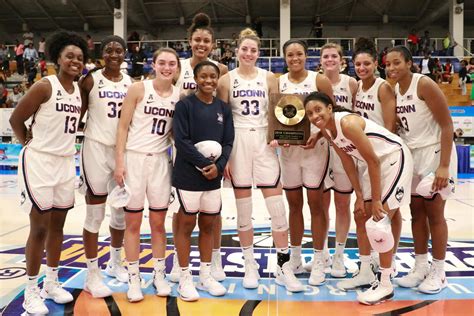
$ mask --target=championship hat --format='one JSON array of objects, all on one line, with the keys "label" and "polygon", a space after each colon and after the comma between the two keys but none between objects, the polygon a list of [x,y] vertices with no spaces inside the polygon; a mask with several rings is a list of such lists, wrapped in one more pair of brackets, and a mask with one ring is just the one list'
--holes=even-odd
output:
[{"label": "championship hat", "polygon": [[377,222],[371,217],[366,223],[367,234],[370,244],[374,250],[380,253],[384,253],[389,251],[393,248],[394,244],[394,239],[392,234],[390,218],[385,214],[384,218]]},{"label": "championship hat", "polygon": [[131,198],[131,191],[125,182],[123,187],[116,185],[114,180],[110,180],[108,185],[109,193],[107,199],[107,201],[112,207],[117,208],[125,207],[129,202]]},{"label": "championship hat", "polygon": [[[214,162],[219,158],[222,152],[222,148],[221,144],[215,141],[211,140],[205,140],[207,141],[202,141],[195,144],[196,149],[205,157]],[[198,170],[202,171],[201,169],[196,166]]]},{"label": "championship hat", "polygon": [[440,190],[436,191],[432,191],[432,185],[435,179],[435,173],[430,173],[421,180],[415,189],[416,193],[424,197],[431,198],[438,192],[441,196],[443,200],[445,200],[450,197],[455,193],[455,184],[453,179],[451,178],[448,179],[448,185],[444,188]]}]

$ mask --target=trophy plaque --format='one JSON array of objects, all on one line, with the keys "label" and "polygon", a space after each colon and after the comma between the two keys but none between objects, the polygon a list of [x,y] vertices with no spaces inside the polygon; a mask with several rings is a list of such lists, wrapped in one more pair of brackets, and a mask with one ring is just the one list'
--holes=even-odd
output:
[{"label": "trophy plaque", "polygon": [[270,94],[270,99],[268,115],[268,130],[267,141],[277,140],[280,145],[286,144],[295,145],[305,145],[310,135],[310,123],[305,114],[304,104],[303,106],[304,95],[290,94],[277,94]]}]

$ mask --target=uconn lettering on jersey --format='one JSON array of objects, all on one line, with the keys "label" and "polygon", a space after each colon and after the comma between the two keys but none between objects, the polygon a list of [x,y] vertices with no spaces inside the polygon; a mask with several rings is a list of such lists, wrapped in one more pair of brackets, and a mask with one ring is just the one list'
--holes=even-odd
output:
[{"label": "uconn lettering on jersey", "polygon": [[233,90],[233,98],[244,97],[256,97],[265,98],[266,96],[266,92],[265,90],[261,90],[250,89],[246,90]]},{"label": "uconn lettering on jersey", "polygon": [[157,107],[145,106],[144,109],[144,113],[147,114],[160,116],[165,117],[171,117],[171,119],[174,115],[174,110],[170,109],[163,108]]},{"label": "uconn lettering on jersey", "polygon": [[76,106],[63,103],[56,103],[56,110],[59,112],[63,112],[76,113],[80,114],[81,112],[81,106]]},{"label": "uconn lettering on jersey", "polygon": [[416,112],[416,108],[414,104],[410,105],[396,106],[396,113],[398,114],[411,113]]},{"label": "uconn lettering on jersey", "polygon": [[120,99],[124,99],[126,95],[126,93],[125,92],[113,91],[99,91],[99,98],[109,98]]},{"label": "uconn lettering on jersey", "polygon": [[348,103],[349,101],[349,99],[347,95],[338,95],[336,94],[334,95],[336,104],[344,103]]},{"label": "uconn lettering on jersey", "polygon": [[[375,104],[362,101],[358,100],[357,100],[355,104],[355,107],[364,110],[374,111],[375,105]],[[337,103],[337,98],[336,101]]]},{"label": "uconn lettering on jersey", "polygon": [[194,82],[184,82],[183,85],[183,90],[196,90],[197,88],[197,84]]},{"label": "uconn lettering on jersey", "polygon": [[355,150],[356,150],[356,148],[353,144],[349,144],[349,145],[341,147],[340,147],[345,153],[349,153]]}]

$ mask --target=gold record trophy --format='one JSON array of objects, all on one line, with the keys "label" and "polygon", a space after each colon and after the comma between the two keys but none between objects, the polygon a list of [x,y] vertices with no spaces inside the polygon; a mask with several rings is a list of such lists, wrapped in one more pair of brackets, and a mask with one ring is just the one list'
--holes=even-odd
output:
[{"label": "gold record trophy", "polygon": [[286,144],[295,145],[305,145],[310,135],[310,122],[305,114],[304,103],[303,103],[305,96],[296,94],[282,94],[276,93],[270,95],[270,99],[268,117],[268,128],[267,141],[277,140],[280,145]]}]

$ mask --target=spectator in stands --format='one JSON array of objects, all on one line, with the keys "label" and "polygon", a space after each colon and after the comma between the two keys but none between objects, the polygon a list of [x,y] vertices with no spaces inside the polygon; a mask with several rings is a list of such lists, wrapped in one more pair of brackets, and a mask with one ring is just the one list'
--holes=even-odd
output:
[{"label": "spectator in stands", "polygon": [[467,71],[467,61],[465,60],[463,60],[460,62],[461,68],[459,72],[459,85],[461,89],[461,93],[462,95],[466,95],[467,93],[467,89],[466,85],[468,76]]},{"label": "spectator in stands", "polygon": [[431,39],[428,30],[425,30],[424,35],[420,38],[419,47],[419,55],[421,51],[422,54],[423,53],[426,51],[432,51]]},{"label": "spectator in stands", "polygon": [[17,70],[18,74],[23,75],[24,73],[23,55],[24,51],[24,44],[20,43],[18,40],[14,40],[16,41],[15,49],[14,47],[15,53],[15,58],[17,66]]},{"label": "spectator in stands", "polygon": [[25,47],[29,46],[29,44],[34,42],[34,34],[30,31],[28,31],[23,34],[24,43],[23,43]]},{"label": "spectator in stands", "polygon": [[434,58],[434,64],[432,74],[433,74],[433,78],[437,83],[441,83],[442,81],[442,66],[440,61],[439,58]]},{"label": "spectator in stands", "polygon": [[40,58],[45,56],[45,53],[46,41],[44,37],[42,37],[38,44],[38,54]]},{"label": "spectator in stands", "polygon": [[233,54],[231,50],[229,49],[230,50],[226,50],[223,57],[220,59],[220,63],[225,64],[223,65],[229,66],[229,63],[232,62],[233,58]]},{"label": "spectator in stands", "polygon": [[416,55],[418,51],[418,48],[419,38],[415,29],[412,29],[409,34],[408,36],[408,40],[407,40],[409,48],[412,54],[412,55]]},{"label": "spectator in stands", "polygon": [[88,34],[87,33],[86,38],[88,51],[88,55],[93,58],[95,57],[95,46],[93,41],[90,35]]},{"label": "spectator in stands", "polygon": [[6,102],[6,103],[9,108],[15,108],[17,104],[21,98],[24,94],[19,85],[17,85],[13,87],[13,89],[12,93],[8,95]]},{"label": "spectator in stands", "polygon": [[447,32],[447,36],[443,39],[443,43],[444,55],[447,56],[452,56],[453,54],[453,49],[457,44],[452,36],[450,32]]},{"label": "spectator in stands", "polygon": [[213,48],[210,54],[210,58],[215,61],[217,61],[219,62],[222,56],[221,55],[221,51],[218,46],[217,46],[215,42],[213,45]]},{"label": "spectator in stands", "polygon": [[424,58],[419,62],[420,73],[429,77],[434,80],[433,73],[434,62],[429,52],[425,50],[424,54]]},{"label": "spectator in stands", "polygon": [[146,56],[142,49],[137,45],[132,53],[131,57],[130,58],[132,65],[131,73],[130,76],[134,78],[139,79],[143,76],[143,73],[144,63],[146,63]]},{"label": "spectator in stands", "polygon": [[7,59],[7,56],[6,56],[8,52],[7,51],[4,44],[0,44],[0,71],[2,71],[4,70],[3,66],[4,64],[4,60]]},{"label": "spectator in stands", "polygon": [[454,68],[452,64],[451,63],[451,59],[447,59],[446,65],[445,63],[443,66],[443,71],[442,76],[443,82],[448,82],[449,84],[452,82],[454,75]]},{"label": "spectator in stands", "polygon": [[380,53],[379,55],[377,69],[381,78],[384,79],[386,79],[386,71],[385,73],[386,64],[385,66],[387,51],[388,51],[388,47],[384,47],[384,48]]},{"label": "spectator in stands", "polygon": [[467,83],[469,83],[473,82],[474,74],[474,57],[470,58],[469,62],[466,68],[467,68],[468,75],[468,79]]},{"label": "spectator in stands", "polygon": [[179,41],[178,41],[175,46],[174,48],[177,53],[180,53],[184,51],[183,44]]},{"label": "spectator in stands", "polygon": [[27,74],[27,86],[30,87],[34,82],[36,78],[38,70],[37,69],[37,65],[34,59],[28,59],[30,60],[25,60],[25,70]]},{"label": "spectator in stands", "polygon": [[45,58],[45,56],[41,57],[39,62],[38,63],[38,67],[40,71],[41,77],[44,77],[48,75],[47,64]]},{"label": "spectator in stands", "polygon": [[31,41],[25,49],[23,54],[23,58],[26,62],[27,59],[28,61],[33,60],[35,61],[38,60],[39,56],[37,51],[35,47],[34,49],[34,45]]},{"label": "spectator in stands", "polygon": [[128,41],[128,43],[127,47],[129,52],[133,52],[135,51],[135,47],[139,46],[140,36],[138,32],[134,31],[128,36],[127,43]]},{"label": "spectator in stands", "polygon": [[7,103],[6,103],[8,96],[8,92],[5,86],[3,79],[1,80],[0,81],[0,108],[5,108],[7,107]]},{"label": "spectator in stands", "polygon": [[261,17],[256,17],[253,22],[252,27],[256,32],[258,37],[263,38],[263,27],[261,19]]},{"label": "spectator in stands", "polygon": [[96,68],[96,66],[92,59],[90,58],[89,57],[85,65],[85,68],[87,71],[88,72]]}]

